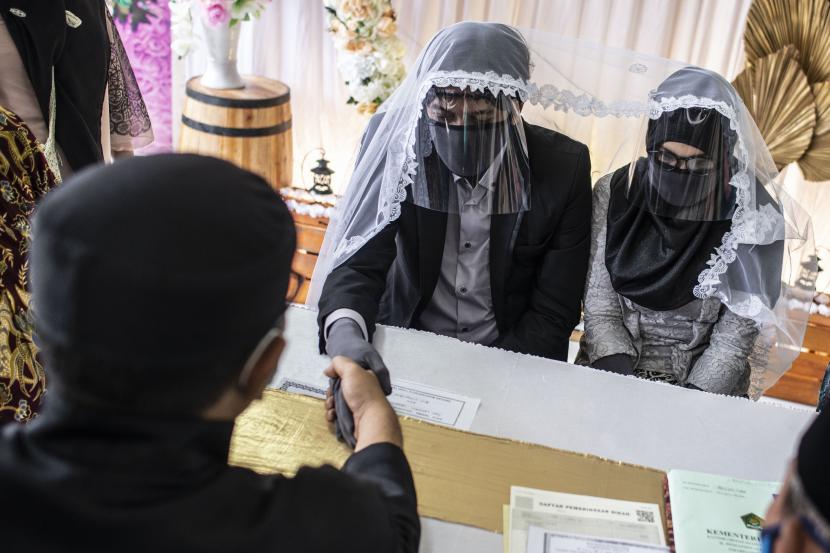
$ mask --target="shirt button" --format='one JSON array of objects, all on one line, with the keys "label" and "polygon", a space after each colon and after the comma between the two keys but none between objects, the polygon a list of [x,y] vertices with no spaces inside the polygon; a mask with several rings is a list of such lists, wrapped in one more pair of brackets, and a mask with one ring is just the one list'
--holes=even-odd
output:
[{"label": "shirt button", "polygon": [[465,287],[462,287],[458,289],[461,294],[466,294],[467,292],[467,288]]},{"label": "shirt button", "polygon": [[471,248],[471,243],[469,242],[465,242],[464,245],[465,248]]}]

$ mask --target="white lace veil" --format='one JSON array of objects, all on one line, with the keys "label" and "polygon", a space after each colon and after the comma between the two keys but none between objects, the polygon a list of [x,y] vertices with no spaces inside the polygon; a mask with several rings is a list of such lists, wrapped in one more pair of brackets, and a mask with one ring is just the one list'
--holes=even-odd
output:
[{"label": "white lace veil", "polygon": [[754,320],[760,329],[750,361],[752,367],[751,396],[757,397],[783,374],[800,352],[808,316],[807,312],[790,308],[790,299],[812,298],[813,291],[795,286],[804,263],[815,253],[810,216],[784,191],[782,178],[751,115],[732,85],[717,73],[695,67],[686,67],[674,73],[649,95],[649,103],[631,161],[632,174],[639,160],[642,165],[648,155],[646,151],[648,120],[666,122],[675,114],[682,114],[677,121],[699,121],[707,112],[719,114],[722,119],[720,145],[724,174],[722,196],[728,198],[724,217],[732,222],[719,243],[711,253],[707,266],[699,275],[693,293],[696,298],[717,297],[732,313]]},{"label": "white lace veil", "polygon": [[524,121],[561,132],[590,146],[594,179],[629,161],[649,92],[682,65],[666,59],[651,57],[533,30],[522,30],[496,23],[461,22],[439,31],[420,54],[405,80],[370,121],[360,146],[352,176],[331,220],[314,273],[307,303],[316,307],[326,276],[399,215],[402,201],[413,201],[419,204],[420,169],[419,121],[424,110],[424,100],[434,87],[447,87],[517,99]]},{"label": "white lace veil", "polygon": [[[788,308],[789,298],[812,299],[812,292],[794,286],[802,265],[814,251],[810,218],[783,190],[775,166],[754,121],[732,86],[719,75],[673,61],[550,34],[492,23],[462,22],[439,31],[422,51],[410,73],[369,124],[360,147],[352,177],[330,223],[312,282],[307,304],[316,307],[326,276],[399,215],[402,201],[413,201],[413,183],[418,184],[418,123],[427,93],[434,87],[449,87],[519,99],[524,121],[561,132],[589,146],[594,181],[642,155],[647,120],[676,109],[698,107],[715,109],[726,118],[737,137],[732,153],[737,167],[730,180],[737,197],[731,228],[714,252],[693,293],[700,298],[717,297],[734,313],[755,320],[762,329],[751,358],[753,373],[751,394],[756,397],[775,382],[799,353],[808,313]],[[683,78],[667,79],[683,68]]]}]

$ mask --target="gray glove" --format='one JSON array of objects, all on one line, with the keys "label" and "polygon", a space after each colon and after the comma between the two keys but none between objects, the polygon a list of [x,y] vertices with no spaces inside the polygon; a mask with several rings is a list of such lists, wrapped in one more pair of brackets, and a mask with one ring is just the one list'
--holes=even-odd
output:
[{"label": "gray glove", "polygon": [[[361,329],[357,322],[349,318],[340,318],[329,327],[326,343],[326,352],[330,357],[341,356],[347,357],[368,370],[372,370],[377,377],[382,390],[387,395],[391,394],[392,390],[389,372],[381,357],[372,345],[365,339]],[[339,378],[331,378],[330,383],[334,399],[336,416],[335,429],[337,438],[347,443],[353,449],[357,443],[354,434],[355,427],[352,413],[343,397]]]},{"label": "gray glove", "polygon": [[590,365],[594,368],[629,376],[634,374],[634,359],[630,356],[626,354],[613,354],[596,360]]}]

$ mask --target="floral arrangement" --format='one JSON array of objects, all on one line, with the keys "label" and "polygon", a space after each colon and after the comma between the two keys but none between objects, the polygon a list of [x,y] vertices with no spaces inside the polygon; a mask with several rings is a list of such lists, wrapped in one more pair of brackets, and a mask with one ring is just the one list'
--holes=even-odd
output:
[{"label": "floral arrangement", "polygon": [[344,78],[350,94],[347,103],[356,105],[361,114],[373,114],[381,103],[389,97],[406,75],[403,60],[405,51],[403,43],[396,35],[397,28],[396,15],[389,0],[338,0],[324,4],[330,20],[329,31],[333,37],[335,46],[338,51],[338,69]]},{"label": "floral arrangement", "polygon": [[210,26],[222,26],[227,25],[232,27],[243,21],[248,21],[259,17],[270,0],[170,0],[171,20],[171,28],[173,39],[171,46],[174,53],[181,59],[192,51],[195,43],[192,24],[192,7],[195,3],[203,10],[204,20]]}]

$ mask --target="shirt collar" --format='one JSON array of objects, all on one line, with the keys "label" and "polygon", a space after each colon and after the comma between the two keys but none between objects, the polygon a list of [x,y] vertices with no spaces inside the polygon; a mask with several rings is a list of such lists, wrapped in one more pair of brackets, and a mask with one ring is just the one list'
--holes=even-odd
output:
[{"label": "shirt collar", "polygon": [[[463,177],[453,174],[453,181],[463,187],[466,194],[462,195],[464,200],[464,205],[477,205],[487,196],[488,192],[495,192],[496,181],[507,146],[504,145],[487,171],[483,174],[474,189],[470,185],[469,180]],[[459,200],[463,199],[460,196]]]}]

